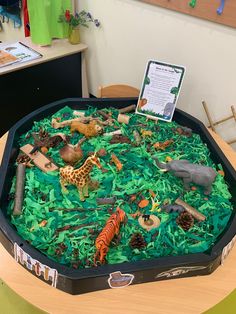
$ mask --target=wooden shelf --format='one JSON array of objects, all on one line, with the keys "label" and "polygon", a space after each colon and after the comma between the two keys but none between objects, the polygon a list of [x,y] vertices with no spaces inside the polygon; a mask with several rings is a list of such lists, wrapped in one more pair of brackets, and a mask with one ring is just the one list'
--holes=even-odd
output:
[{"label": "wooden shelf", "polygon": [[[34,44],[32,43],[30,38],[29,37],[27,38],[19,41],[32,48],[38,52],[42,54],[42,57],[28,62],[17,63],[7,66],[0,68],[0,75],[6,74],[12,72],[19,70],[39,64],[56,59],[80,52],[86,51],[87,47],[88,46],[82,43],[75,45],[70,44],[67,39],[59,39],[53,40],[52,45],[50,46],[46,46],[42,47]],[[4,45],[6,44],[5,42]]]}]

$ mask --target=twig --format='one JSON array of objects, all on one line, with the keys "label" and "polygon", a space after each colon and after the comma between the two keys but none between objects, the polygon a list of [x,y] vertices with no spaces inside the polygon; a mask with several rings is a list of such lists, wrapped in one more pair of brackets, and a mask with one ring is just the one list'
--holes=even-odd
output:
[{"label": "twig", "polygon": [[55,233],[57,233],[68,230],[77,230],[88,226],[95,225],[94,223],[91,223],[87,224],[83,224],[75,226],[70,225],[66,225],[60,228],[56,229]]},{"label": "twig", "polygon": [[112,197],[108,198],[97,198],[96,200],[98,205],[100,205],[111,204],[111,205],[115,204],[116,200],[116,197]]},{"label": "twig", "polygon": [[205,216],[198,211],[187,203],[182,200],[178,198],[178,199],[175,200],[175,203],[178,205],[180,205],[184,207],[186,211],[190,214],[195,218],[200,221],[204,221],[206,218],[206,216]]},{"label": "twig", "polygon": [[138,131],[134,130],[133,133],[134,138],[137,145],[141,145],[140,144],[142,141],[141,137]]},{"label": "twig", "polygon": [[78,207],[76,208],[50,208],[49,211],[51,212],[55,210],[61,211],[72,212],[77,211],[81,212],[90,211],[100,210],[104,208],[88,208]]},{"label": "twig", "polygon": [[25,180],[25,173],[26,165],[22,164],[18,164],[16,174],[16,186],[15,199],[14,204],[13,215],[21,215],[22,213],[22,207],[24,194]]},{"label": "twig", "polygon": [[131,112],[135,110],[136,106],[134,103],[133,105],[132,105],[119,109],[119,113],[126,113]]},{"label": "twig", "polygon": [[101,115],[103,118],[107,119],[111,119],[111,116],[103,111],[104,110],[98,110],[97,113]]}]

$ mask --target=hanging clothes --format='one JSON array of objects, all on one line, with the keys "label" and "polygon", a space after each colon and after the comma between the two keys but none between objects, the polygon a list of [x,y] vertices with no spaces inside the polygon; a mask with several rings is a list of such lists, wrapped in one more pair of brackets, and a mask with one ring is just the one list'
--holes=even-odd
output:
[{"label": "hanging clothes", "polygon": [[11,6],[19,2],[19,0],[0,0],[0,6]]},{"label": "hanging clothes", "polygon": [[19,28],[22,26],[21,17],[21,1],[17,0],[0,0],[0,16],[2,16],[3,23],[4,22],[9,22],[9,20],[12,20],[15,28]]},{"label": "hanging clothes", "polygon": [[30,30],[29,17],[27,4],[27,0],[23,0],[22,2],[22,6],[24,21],[24,27],[25,37],[31,36],[30,35]]},{"label": "hanging clothes", "polygon": [[30,28],[31,39],[35,44],[46,45],[50,45],[53,38],[66,38],[68,35],[68,26],[64,23],[58,23],[59,17],[66,10],[71,10],[72,8],[71,0],[27,0],[28,10],[29,14]]}]

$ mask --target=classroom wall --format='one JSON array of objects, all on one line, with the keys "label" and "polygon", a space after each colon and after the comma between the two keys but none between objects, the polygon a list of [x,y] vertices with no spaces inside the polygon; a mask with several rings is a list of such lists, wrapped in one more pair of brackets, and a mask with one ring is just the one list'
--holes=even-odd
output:
[{"label": "classroom wall", "polygon": [[7,22],[9,23],[3,23],[3,31],[0,31],[0,41],[5,42],[16,41],[21,39],[24,38],[24,32],[23,27],[19,28],[14,28],[13,22],[11,21]]},{"label": "classroom wall", "polygon": [[[81,38],[83,42],[88,44],[89,48],[87,52],[87,65],[90,93],[96,95],[98,86],[114,83],[125,83],[140,88],[142,81],[147,60],[154,59],[186,66],[187,70],[177,107],[182,109],[207,123],[206,116],[202,106],[202,100],[207,101],[213,120],[218,120],[231,114],[230,106],[236,103],[235,75],[236,71],[236,29],[231,28],[144,3],[136,0],[79,0],[77,4],[80,10],[85,9],[89,11],[102,22],[101,30],[93,27],[81,30]],[[232,120],[217,129],[224,139],[228,140],[236,137],[236,123]]]}]

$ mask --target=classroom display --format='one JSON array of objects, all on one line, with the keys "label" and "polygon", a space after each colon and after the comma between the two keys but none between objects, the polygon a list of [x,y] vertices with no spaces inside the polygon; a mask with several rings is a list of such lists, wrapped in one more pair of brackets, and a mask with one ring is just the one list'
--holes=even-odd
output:
[{"label": "classroom display", "polygon": [[185,71],[185,67],[166,63],[155,60],[149,60],[147,64],[142,85],[141,91],[136,109],[136,113],[143,115],[149,118],[162,120],[170,122],[172,119],[177,102],[183,80]]},{"label": "classroom display", "polygon": [[[155,277],[150,276],[150,269],[141,282],[195,274],[211,272],[219,265],[219,258],[210,262],[211,250],[228,230],[234,213],[231,186],[225,178],[225,160],[215,163],[211,158],[209,149],[194,129],[174,121],[170,122],[148,120],[143,116],[134,113],[135,105],[129,102],[101,100],[91,101],[85,104],[78,101],[71,107],[71,101],[64,101],[48,109],[36,119],[33,114],[24,122],[23,132],[18,133],[12,144],[16,149],[14,163],[11,158],[11,173],[12,181],[7,183],[8,189],[6,214],[10,224],[16,231],[20,242],[14,240],[14,256],[17,261],[41,279],[63,290],[71,290],[60,286],[59,279],[63,268],[67,274],[78,276],[88,271],[91,284],[86,284],[86,288],[77,287],[72,293],[81,293],[99,289],[122,287],[137,282],[144,265],[154,264]],[[91,277],[107,271],[106,267],[110,268],[108,274],[99,279],[102,282],[93,286]],[[155,260],[173,257],[171,266],[165,263],[160,266]],[[188,256],[196,255],[196,263],[187,263]],[[175,267],[175,259],[183,258],[182,267]],[[138,275],[131,267],[140,267]],[[233,239],[234,233],[227,238],[227,243]],[[205,256],[202,262],[198,254]],[[30,254],[26,246],[31,248]]]},{"label": "classroom display", "polygon": [[205,1],[207,0],[170,0],[172,1],[164,0],[142,0],[140,1],[148,3],[172,10],[187,14],[196,17],[208,20],[213,22],[218,23],[232,27],[236,28],[236,4],[234,0],[221,0],[217,1],[211,0]]}]

